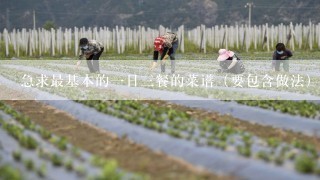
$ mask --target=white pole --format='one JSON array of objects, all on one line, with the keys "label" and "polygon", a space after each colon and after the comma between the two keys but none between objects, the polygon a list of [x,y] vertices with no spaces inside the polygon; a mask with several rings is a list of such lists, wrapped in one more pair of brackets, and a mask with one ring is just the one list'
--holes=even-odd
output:
[{"label": "white pole", "polygon": [[33,28],[35,31],[36,27],[36,21],[35,10],[33,10]]},{"label": "white pole", "polygon": [[4,29],[4,33],[3,34],[5,42],[5,49],[6,49],[5,53],[8,58],[9,54],[9,40],[8,33],[7,29]]},{"label": "white pole", "polygon": [[247,3],[245,6],[245,8],[248,8],[249,10],[248,25],[250,29],[251,26],[251,22],[252,8],[254,5],[252,1],[251,3]]},{"label": "white pole", "polygon": [[79,32],[77,27],[75,27],[74,30],[74,52],[76,57],[78,54],[78,47],[79,37],[79,33],[78,35]]},{"label": "white pole", "polygon": [[51,32],[51,56],[55,56],[55,31],[52,27]]},{"label": "white pole", "polygon": [[267,51],[269,52],[270,51],[270,47],[269,40],[270,42],[269,38],[270,36],[269,35],[269,31],[268,22],[266,25],[266,31],[267,31],[266,35],[267,43],[266,41],[267,45]]}]

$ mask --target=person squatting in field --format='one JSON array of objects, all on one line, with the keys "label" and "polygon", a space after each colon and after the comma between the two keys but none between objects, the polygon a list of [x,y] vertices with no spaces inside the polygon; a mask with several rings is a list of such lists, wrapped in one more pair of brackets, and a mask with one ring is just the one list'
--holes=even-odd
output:
[{"label": "person squatting in field", "polygon": [[229,51],[225,49],[220,49],[218,53],[219,53],[219,58],[218,56],[217,61],[219,61],[219,66],[220,64],[221,69],[218,70],[218,72],[223,72],[227,73],[240,74],[244,72],[245,70],[244,64],[242,62],[236,55],[233,51]]},{"label": "person squatting in field", "polygon": [[91,73],[100,73],[99,63],[99,59],[101,55],[104,50],[104,46],[99,42],[95,40],[89,40],[86,38],[81,38],[79,43],[80,49],[79,61],[77,63],[77,69],[81,62],[80,60],[84,57],[86,58],[87,65]]},{"label": "person squatting in field", "polygon": [[171,74],[174,74],[175,72],[175,53],[178,48],[178,46],[179,42],[176,34],[174,33],[168,32],[163,35],[156,38],[154,42],[154,52],[153,57],[154,63],[153,61],[153,67],[155,67],[154,65],[156,65],[159,55],[160,55],[161,65],[161,72],[164,73],[165,71],[165,61],[164,61],[167,55],[170,57],[171,63]]},{"label": "person squatting in field", "polygon": [[290,50],[286,49],[285,45],[283,43],[279,43],[276,45],[276,49],[273,54],[272,68],[276,69],[274,70],[276,71],[280,71],[280,64],[283,64],[283,67],[284,71],[289,72],[289,58],[293,56],[292,52]]}]

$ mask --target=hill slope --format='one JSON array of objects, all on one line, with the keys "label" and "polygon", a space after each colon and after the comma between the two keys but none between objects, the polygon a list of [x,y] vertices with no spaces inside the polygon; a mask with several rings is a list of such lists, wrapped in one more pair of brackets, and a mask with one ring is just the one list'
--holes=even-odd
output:
[{"label": "hill slope", "polygon": [[[148,0],[98,0],[94,1],[76,0],[30,0],[26,1],[12,0],[5,0],[1,2],[0,11],[0,30],[8,26],[12,28],[21,28],[23,27],[32,28],[33,23],[32,19],[33,9],[36,13],[36,21],[37,27],[41,27],[45,21],[52,20],[58,26],[66,27],[83,26],[111,26],[120,25],[129,26],[142,25],[155,28],[160,24],[170,27],[176,27],[184,23],[189,29],[202,23],[211,26],[217,24],[225,24],[246,23],[248,18],[248,10],[243,6],[249,1],[245,0]],[[320,18],[318,9],[320,5],[316,0],[285,0],[281,1],[275,0],[252,0],[255,5],[253,9],[252,24],[260,24],[264,23],[277,24],[282,22],[287,23],[291,21],[306,23],[310,20],[314,22],[319,22]],[[9,20],[6,16],[9,15]]]}]

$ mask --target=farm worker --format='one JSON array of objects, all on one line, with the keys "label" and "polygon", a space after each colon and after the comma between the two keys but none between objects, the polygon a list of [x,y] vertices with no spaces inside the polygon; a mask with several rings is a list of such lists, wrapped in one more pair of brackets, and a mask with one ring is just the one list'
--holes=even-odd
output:
[{"label": "farm worker", "polygon": [[280,71],[280,65],[282,62],[284,71],[289,72],[289,58],[293,56],[292,52],[290,50],[286,49],[285,45],[283,43],[279,43],[276,45],[276,49],[273,54],[273,63],[272,67],[275,68],[275,71]]},{"label": "farm worker", "polygon": [[153,68],[155,67],[159,56],[160,54],[161,66],[161,72],[164,73],[165,71],[165,60],[169,55],[171,62],[171,74],[174,74],[175,72],[175,53],[178,47],[179,42],[176,34],[174,33],[168,32],[163,35],[158,37],[154,40],[154,50],[153,59],[154,61],[152,67]]},{"label": "farm worker", "polygon": [[100,73],[99,63],[99,59],[101,55],[104,50],[104,46],[99,42],[95,40],[89,40],[86,38],[81,38],[79,43],[80,49],[81,52],[79,56],[79,60],[77,63],[77,69],[81,62],[80,60],[85,56],[89,70],[92,73]]},{"label": "farm worker", "polygon": [[223,72],[236,74],[240,74],[244,72],[245,70],[244,64],[242,62],[236,55],[233,51],[229,51],[225,49],[220,49],[218,53],[219,53],[219,58],[218,56],[217,61],[219,61],[219,66],[220,64],[221,69],[218,70],[218,72]]}]

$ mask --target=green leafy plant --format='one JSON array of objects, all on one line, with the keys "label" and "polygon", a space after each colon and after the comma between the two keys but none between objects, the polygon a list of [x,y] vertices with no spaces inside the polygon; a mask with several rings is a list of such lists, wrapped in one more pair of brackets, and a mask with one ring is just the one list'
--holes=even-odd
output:
[{"label": "green leafy plant", "polygon": [[304,117],[313,118],[318,115],[319,115],[320,109],[320,105],[311,102],[303,101],[286,101],[266,100],[254,101],[238,100],[236,102],[250,106],[257,106],[266,109],[271,109],[275,111],[281,111],[281,112],[290,114],[295,115],[300,115]]},{"label": "green leafy plant", "polygon": [[67,150],[67,141],[63,136],[62,138],[54,137],[52,136],[49,141],[50,141],[50,143],[54,144],[57,148],[64,151],[65,150]]},{"label": "green leafy plant", "polygon": [[283,146],[280,151],[280,156],[283,156],[284,157],[287,152],[290,148],[287,144],[286,146]]},{"label": "green leafy plant", "polygon": [[297,153],[293,151],[289,151],[286,155],[286,158],[292,160],[294,160],[296,156]]},{"label": "green leafy plant", "polygon": [[19,141],[20,145],[21,145],[26,148],[32,150],[37,148],[38,144],[36,140],[30,136],[26,136],[23,134],[23,130],[19,127],[15,125],[6,123],[4,125],[4,129],[6,129],[10,135],[11,135],[16,139]]},{"label": "green leafy plant", "polygon": [[86,171],[84,167],[80,165],[75,167],[75,171],[78,175],[79,176],[85,176],[86,175]]},{"label": "green leafy plant", "polygon": [[177,131],[173,129],[169,129],[168,128],[167,133],[172,136],[177,138],[181,138],[182,136],[179,131]]},{"label": "green leafy plant", "polygon": [[316,167],[316,161],[310,156],[306,154],[302,154],[298,156],[295,161],[295,168],[298,172],[305,173],[311,173],[315,171]]},{"label": "green leafy plant", "polygon": [[251,146],[252,142],[252,136],[251,135],[246,133],[247,134],[243,134],[242,137],[242,139],[246,147],[247,146]]},{"label": "green leafy plant", "polygon": [[64,165],[65,165],[65,167],[68,171],[72,171],[74,169],[73,165],[73,161],[69,159],[69,160],[66,161]]},{"label": "green leafy plant", "polygon": [[250,157],[251,155],[251,148],[247,146],[237,146],[238,153],[246,157]]},{"label": "green leafy plant", "polygon": [[24,161],[24,164],[26,168],[27,169],[31,171],[34,170],[34,162],[30,159],[28,159]]},{"label": "green leafy plant", "polygon": [[54,166],[61,166],[63,163],[63,158],[57,154],[52,154],[51,157],[51,161]]},{"label": "green leafy plant", "polygon": [[38,145],[37,141],[33,138],[30,136],[20,136],[20,138],[19,139],[22,145],[23,146],[27,148],[28,149],[36,149]]},{"label": "green leafy plant", "polygon": [[275,157],[274,162],[278,165],[282,165],[284,162],[284,157],[280,156],[276,156],[278,157]]},{"label": "green leafy plant", "polygon": [[38,128],[40,129],[38,130],[42,138],[46,140],[50,139],[52,135],[50,132],[42,128]]},{"label": "green leafy plant", "polygon": [[47,160],[51,160],[51,153],[47,151],[42,148],[38,148],[37,151],[37,153],[39,157]]},{"label": "green leafy plant", "polygon": [[5,180],[22,180],[22,176],[19,170],[13,168],[7,165],[0,165],[0,179]]},{"label": "green leafy plant", "polygon": [[22,156],[20,151],[13,151],[12,154],[13,158],[17,161],[21,161],[21,158]]},{"label": "green leafy plant", "polygon": [[103,167],[106,162],[106,160],[105,159],[98,156],[93,156],[90,161],[92,165],[99,167]]},{"label": "green leafy plant", "polygon": [[270,147],[275,148],[279,146],[280,144],[280,140],[274,138],[270,138],[266,140],[268,141],[267,142]]},{"label": "green leafy plant", "polygon": [[260,151],[256,154],[257,158],[258,158],[263,160],[267,162],[269,162],[271,160],[270,155],[270,154],[264,151]]},{"label": "green leafy plant", "polygon": [[81,158],[81,154],[79,149],[76,147],[72,147],[71,149],[72,155],[78,158]]},{"label": "green leafy plant", "polygon": [[47,171],[46,165],[44,164],[42,164],[37,170],[37,172],[38,176],[42,178],[46,177]]},{"label": "green leafy plant", "polygon": [[225,150],[227,146],[227,145],[225,141],[221,141],[217,143],[217,147],[223,150]]},{"label": "green leafy plant", "polygon": [[67,143],[68,143],[66,139],[63,137],[61,138],[60,138],[56,144],[56,145],[59,149],[64,151],[67,150]]},{"label": "green leafy plant", "polygon": [[112,160],[109,160],[104,166],[102,172],[102,173],[100,177],[101,179],[105,179],[120,180],[122,176],[122,174],[117,171],[118,166],[116,161]]}]

